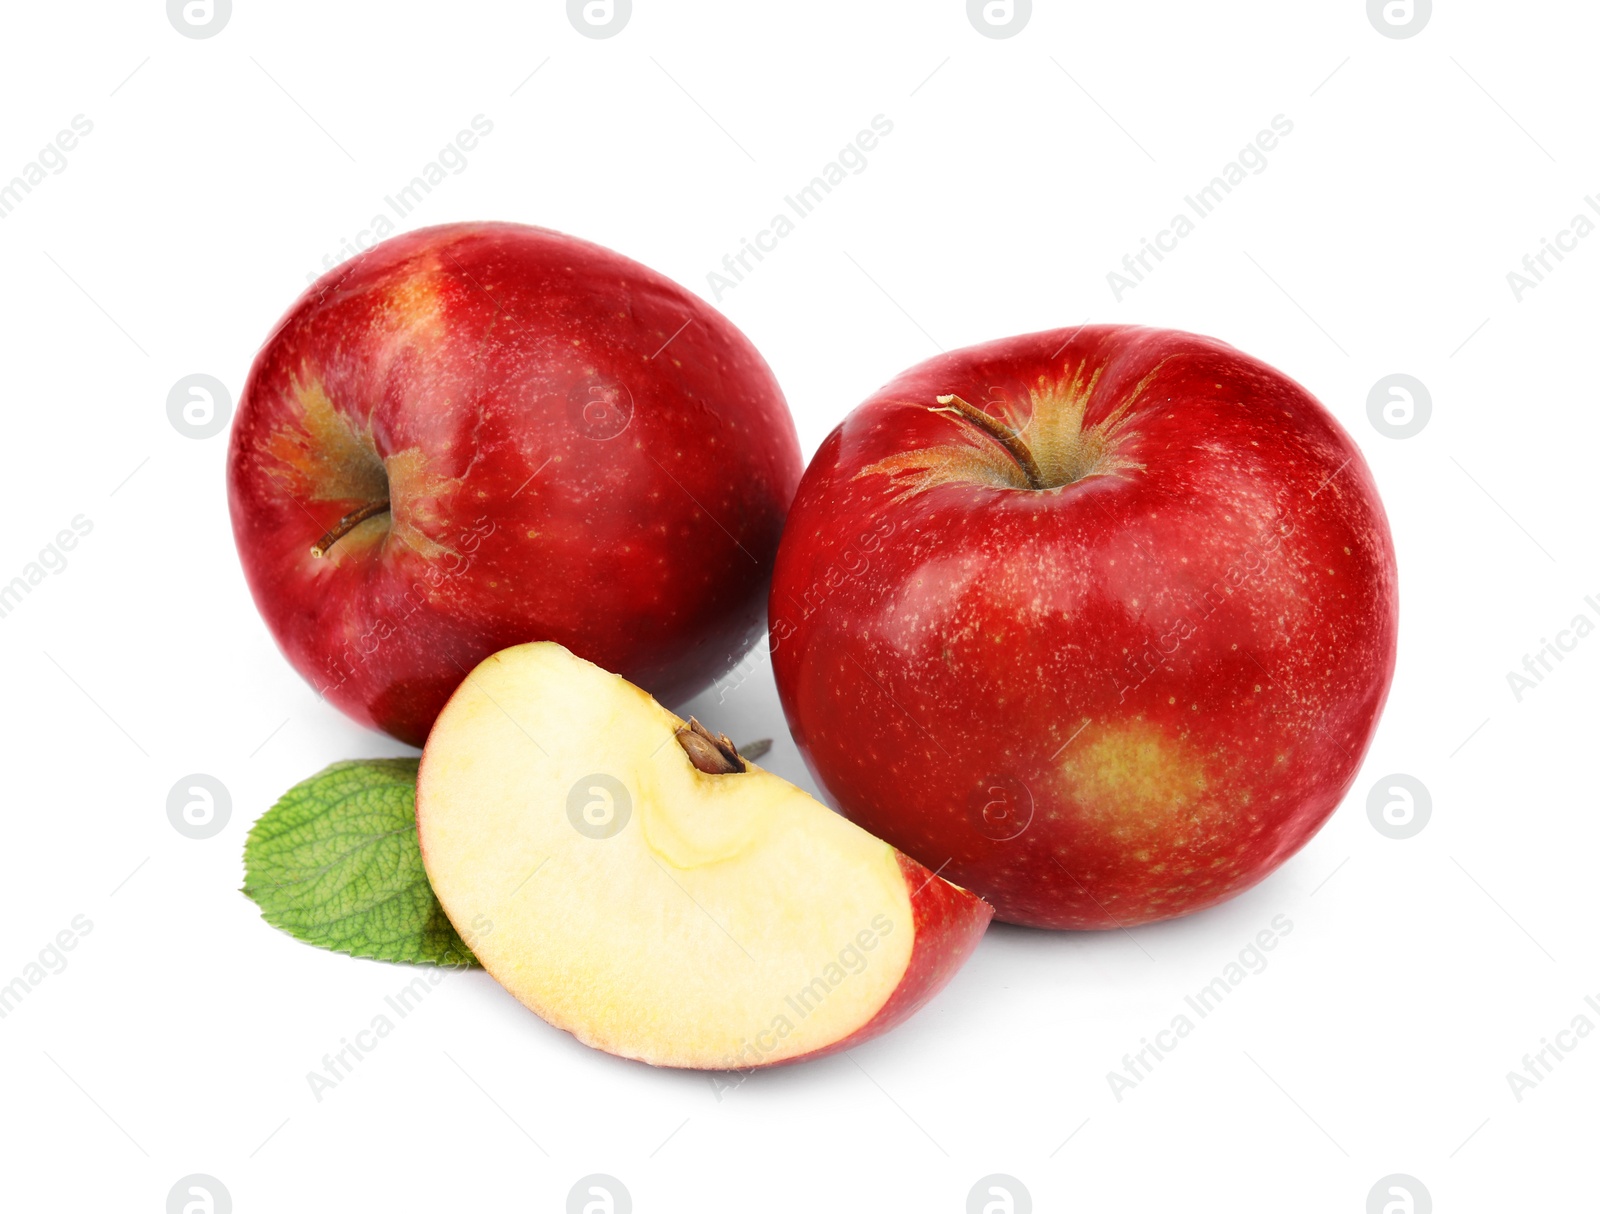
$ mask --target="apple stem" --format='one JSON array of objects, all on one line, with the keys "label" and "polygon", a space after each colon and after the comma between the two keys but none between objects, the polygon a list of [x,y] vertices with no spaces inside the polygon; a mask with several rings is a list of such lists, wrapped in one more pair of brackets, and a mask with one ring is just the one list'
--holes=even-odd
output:
[{"label": "apple stem", "polygon": [[345,515],[311,548],[311,555],[316,558],[325,557],[332,546],[362,522],[379,514],[389,511],[391,504],[387,501],[369,503]]},{"label": "apple stem", "polygon": [[691,716],[687,725],[679,727],[675,732],[675,737],[696,768],[707,774],[732,774],[745,772],[747,768],[737,749],[726,735],[712,733]]},{"label": "apple stem", "polygon": [[970,404],[956,394],[936,396],[937,403],[946,408],[937,411],[950,412],[963,418],[984,431],[1004,447],[1024,472],[1030,489],[1039,490],[1047,487],[1040,469],[1031,451],[1018,434],[996,418]]}]

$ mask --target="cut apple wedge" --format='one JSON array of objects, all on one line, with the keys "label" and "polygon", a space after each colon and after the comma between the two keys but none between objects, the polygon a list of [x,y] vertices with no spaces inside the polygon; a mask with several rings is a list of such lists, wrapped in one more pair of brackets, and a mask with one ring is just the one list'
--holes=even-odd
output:
[{"label": "cut apple wedge", "polygon": [[707,1069],[741,1069],[784,1063],[846,1048],[897,1025],[941,989],[972,951],[993,915],[988,903],[937,876],[780,778],[741,759],[726,738],[685,723],[635,686],[550,642],[505,649],[482,662],[456,692],[430,732],[418,779],[417,821],[424,864],[440,903],[488,971],[528,1008],[590,1046],[655,1065]]}]

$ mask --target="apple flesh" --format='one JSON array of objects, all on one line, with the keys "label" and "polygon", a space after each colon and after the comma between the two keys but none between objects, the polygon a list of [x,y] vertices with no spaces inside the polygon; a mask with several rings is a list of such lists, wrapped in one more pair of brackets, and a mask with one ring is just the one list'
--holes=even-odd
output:
[{"label": "apple flesh", "polygon": [[802,464],[795,431],[781,392],[760,355],[728,320],[665,277],[606,249],[554,232],[512,224],[475,223],[431,228],[392,238],[319,279],[278,323],[251,368],[232,433],[228,486],[236,542],[256,604],[290,662],[323,696],[356,719],[418,747],[451,692],[482,657],[514,643],[549,638],[624,674],[671,703],[693,695],[734,665],[760,632],[771,563]]},{"label": "apple flesh", "polygon": [[1258,882],[1310,839],[1348,790],[1372,736],[1394,672],[1398,614],[1394,549],[1374,482],[1355,444],[1311,394],[1277,371],[1216,340],[1170,331],[1106,326],[1038,333],[944,354],[907,371],[859,407],[825,440],[802,480],[780,549],[769,607],[775,678],[792,732],[823,789],[852,820],[992,902],[1000,920],[1048,928],[1111,928],[1179,916],[1223,900]]},{"label": "apple flesh", "polygon": [[426,744],[418,780],[417,823],[424,864],[441,905],[488,971],[527,1007],[594,1048],[661,1066],[740,1070],[816,1057],[867,1040],[905,1019],[943,986],[972,951],[992,916],[990,907],[843,819],[793,785],[741,759],[726,738],[680,720],[639,688],[551,643],[531,643],[493,655],[475,669],[442,711]]}]

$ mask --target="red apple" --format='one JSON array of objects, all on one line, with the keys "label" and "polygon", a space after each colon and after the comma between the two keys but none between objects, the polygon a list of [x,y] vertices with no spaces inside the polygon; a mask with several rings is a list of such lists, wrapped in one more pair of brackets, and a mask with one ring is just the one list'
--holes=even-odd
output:
[{"label": "red apple", "polygon": [[759,634],[774,552],[801,467],[797,437],[780,389],[760,355],[733,325],[697,297],[642,265],[593,244],[531,226],[482,222],[430,228],[390,239],[315,282],[276,327],[251,368],[232,433],[228,487],[236,542],[256,604],[290,662],[324,696],[357,720],[417,746],[465,674],[486,655],[519,642],[550,639],[629,678],[671,704],[693,695],[731,667]]},{"label": "red apple", "polygon": [[769,609],[775,676],[790,726],[819,783],[853,821],[994,904],[999,919],[1046,928],[1107,928],[1175,917],[1220,902],[1259,881],[1309,840],[1350,787],[1385,701],[1395,662],[1398,605],[1394,549],[1373,479],[1352,440],[1317,401],[1288,377],[1216,340],[1171,331],[1105,326],[1027,335],[941,355],[905,372],[853,412],[823,443],[797,491],[777,561]]}]

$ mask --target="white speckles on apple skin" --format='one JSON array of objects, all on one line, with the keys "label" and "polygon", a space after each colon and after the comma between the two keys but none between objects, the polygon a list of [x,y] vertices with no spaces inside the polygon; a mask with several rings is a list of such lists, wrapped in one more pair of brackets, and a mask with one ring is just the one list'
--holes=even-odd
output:
[{"label": "white speckles on apple skin", "polygon": [[[1107,359],[1099,390],[1114,394],[1164,366],[1148,388],[1152,408],[1129,414],[1144,471],[1040,492],[947,482],[906,498],[890,476],[858,474],[892,454],[947,441],[947,423],[915,403],[930,393],[1025,381],[1068,334],[1044,334],[948,355],[908,372],[853,414],[824,444],[800,488],[780,553],[770,613],[793,632],[773,657],[788,719],[818,781],[847,814],[904,850],[989,898],[1003,920],[1055,927],[1108,927],[1189,913],[1255,883],[1307,840],[1341,798],[1370,739],[1392,675],[1397,613],[1393,549],[1374,485],[1355,447],[1322,408],[1293,382],[1217,343],[1173,333],[1086,329],[1061,356]],[[1037,810],[1026,832],[999,842],[973,829],[965,807],[972,785],[1002,775],[1028,786]],[[855,532],[888,521],[895,531],[863,573],[808,601],[807,590]]]}]

